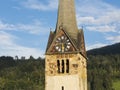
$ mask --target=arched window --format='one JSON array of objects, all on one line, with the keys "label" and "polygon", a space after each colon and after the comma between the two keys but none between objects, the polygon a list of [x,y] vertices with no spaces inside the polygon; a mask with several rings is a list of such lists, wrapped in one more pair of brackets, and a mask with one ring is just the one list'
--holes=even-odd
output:
[{"label": "arched window", "polygon": [[69,73],[69,59],[67,59],[66,62],[66,73]]},{"label": "arched window", "polygon": [[58,59],[57,61],[58,73],[60,73],[60,61]]}]

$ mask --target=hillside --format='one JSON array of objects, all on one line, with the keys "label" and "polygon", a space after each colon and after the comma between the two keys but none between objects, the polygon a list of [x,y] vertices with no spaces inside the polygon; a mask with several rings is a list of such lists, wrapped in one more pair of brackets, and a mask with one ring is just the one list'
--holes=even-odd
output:
[{"label": "hillside", "polygon": [[100,48],[94,49],[87,51],[87,54],[90,55],[107,55],[114,54],[112,55],[119,54],[120,54],[120,43],[116,43],[116,44],[111,45]]},{"label": "hillside", "polygon": [[[46,90],[44,89],[45,87],[45,60],[41,58],[35,59],[32,57],[26,60],[18,59],[20,60],[15,60],[11,57],[7,57],[4,56],[0,57],[0,90]],[[116,44],[108,46],[101,48],[88,51],[87,69],[88,83],[88,90],[120,90],[119,86],[120,84],[120,43]]]},{"label": "hillside", "polygon": [[88,61],[87,59],[88,69],[88,79],[89,85],[88,83],[89,89],[87,90],[120,90],[119,88],[120,82],[120,43],[116,43],[118,44],[115,44],[107,46],[100,48],[95,49],[87,51]]}]

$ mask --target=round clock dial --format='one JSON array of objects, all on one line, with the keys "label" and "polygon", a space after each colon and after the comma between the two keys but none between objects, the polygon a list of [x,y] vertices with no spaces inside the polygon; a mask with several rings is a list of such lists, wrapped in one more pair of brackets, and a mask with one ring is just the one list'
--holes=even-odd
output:
[{"label": "round clock dial", "polygon": [[70,40],[65,36],[63,35],[59,37],[56,39],[56,41],[55,50],[59,52],[65,52],[69,50],[71,46]]}]

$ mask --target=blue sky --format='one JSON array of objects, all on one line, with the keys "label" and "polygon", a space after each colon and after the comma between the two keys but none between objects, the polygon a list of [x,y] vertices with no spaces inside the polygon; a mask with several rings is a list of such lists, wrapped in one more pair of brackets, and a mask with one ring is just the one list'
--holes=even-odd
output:
[{"label": "blue sky", "polygon": [[[0,56],[5,55],[13,56],[13,57],[17,55],[20,57],[22,56],[26,56],[27,58],[31,55],[37,58],[38,56],[44,57],[46,46],[48,39],[48,37],[50,30],[54,30],[56,25],[57,17],[58,0],[1,0],[0,3]],[[104,46],[115,43],[120,42],[120,0],[75,0],[76,8],[76,14],[78,26],[80,29],[83,25],[84,30],[86,47],[87,50]]]}]

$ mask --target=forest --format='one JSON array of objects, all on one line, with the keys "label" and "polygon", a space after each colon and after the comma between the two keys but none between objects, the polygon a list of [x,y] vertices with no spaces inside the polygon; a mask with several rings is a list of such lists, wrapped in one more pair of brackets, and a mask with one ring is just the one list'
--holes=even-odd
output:
[{"label": "forest", "polygon": [[[45,81],[44,83],[45,77],[45,71],[44,73],[45,65],[45,61],[44,59],[39,57],[40,58],[35,59],[34,57],[30,56],[30,58],[25,60],[19,59],[15,60],[13,57],[9,56],[1,56],[0,59],[0,90],[44,90],[45,88]],[[108,47],[104,47],[103,50],[99,49],[88,51],[88,56],[87,54],[88,60],[87,59],[88,83],[88,90],[120,90],[120,58],[119,47],[117,49],[117,54],[114,50],[114,49],[110,52],[114,51],[114,53],[107,53],[108,50],[106,48],[108,48]],[[115,44],[112,48],[116,48],[116,46]],[[111,50],[111,47],[110,45],[108,49]],[[117,43],[117,46],[119,46],[119,45]],[[104,51],[104,55],[103,53]]]},{"label": "forest", "polygon": [[87,51],[88,61],[87,59],[88,63],[87,63],[88,65],[88,86],[89,84],[88,90],[120,90],[120,43],[115,43],[117,44],[109,45],[104,47],[91,50]]},{"label": "forest", "polygon": [[22,59],[14,60],[13,57],[7,56],[8,57],[3,56],[1,57],[0,58],[0,90],[44,90],[44,65],[45,67],[44,63],[44,59],[40,58],[36,59],[34,59],[31,55],[29,59],[23,60]]}]

